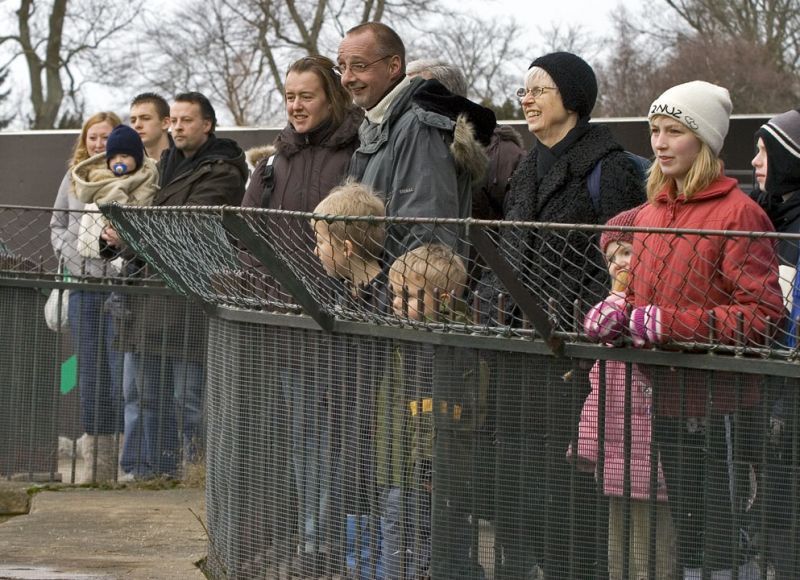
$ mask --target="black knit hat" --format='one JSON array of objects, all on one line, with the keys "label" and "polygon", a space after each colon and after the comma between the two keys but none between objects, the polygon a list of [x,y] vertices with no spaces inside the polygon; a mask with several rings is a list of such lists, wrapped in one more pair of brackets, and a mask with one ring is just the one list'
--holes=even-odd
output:
[{"label": "black knit hat", "polygon": [[581,58],[574,54],[567,52],[555,52],[540,57],[534,60],[529,68],[538,67],[546,71],[552,78],[559,90],[565,108],[578,113],[580,118],[589,117],[596,101],[598,90],[596,76],[591,66]]},{"label": "black knit hat", "polygon": [[756,131],[756,136],[763,139],[767,154],[767,177],[765,185],[766,191],[772,196],[781,195],[795,191],[800,190],[800,110],[795,109],[773,117]]},{"label": "black knit hat", "polygon": [[132,156],[136,162],[137,170],[142,167],[144,156],[144,147],[141,138],[135,130],[126,125],[118,125],[111,132],[107,140],[105,153],[107,163],[115,154],[127,154]]}]

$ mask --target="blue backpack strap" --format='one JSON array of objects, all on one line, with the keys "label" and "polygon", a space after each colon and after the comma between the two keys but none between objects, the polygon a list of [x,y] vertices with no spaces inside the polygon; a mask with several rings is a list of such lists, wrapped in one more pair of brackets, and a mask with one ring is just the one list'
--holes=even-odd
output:
[{"label": "blue backpack strap", "polygon": [[631,163],[639,175],[643,182],[647,181],[648,174],[651,164],[650,160],[644,157],[640,156],[626,150],[625,153]]},{"label": "blue backpack strap", "polygon": [[591,202],[595,211],[599,216],[600,212],[600,182],[602,166],[602,160],[596,163],[589,175],[587,181],[587,186]]},{"label": "blue backpack strap", "polygon": [[[587,179],[587,186],[594,211],[599,215],[601,207],[600,202],[601,197],[600,184],[602,164],[602,159],[594,166]],[[651,163],[649,160],[626,150],[624,153],[644,184],[646,182]]]}]

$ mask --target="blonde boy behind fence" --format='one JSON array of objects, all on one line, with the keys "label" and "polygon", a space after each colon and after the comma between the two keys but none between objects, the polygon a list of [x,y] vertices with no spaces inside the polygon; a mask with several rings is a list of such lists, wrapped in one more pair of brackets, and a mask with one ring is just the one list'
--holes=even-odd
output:
[{"label": "blonde boy behind fence", "polygon": [[[393,294],[393,310],[397,316],[405,316],[403,305],[403,288],[407,288],[408,309],[407,314],[409,319],[416,320],[436,317],[435,307],[439,301],[440,313],[451,317],[455,313],[453,296],[457,302],[461,299],[467,280],[467,274],[462,260],[449,248],[440,244],[424,244],[402,255],[392,263],[389,273],[389,279]],[[425,295],[421,305],[417,304],[420,291]]]},{"label": "blonde boy behind fence", "polygon": [[[316,242],[315,252],[329,276],[344,279],[351,282],[354,295],[361,288],[366,286],[377,277],[381,270],[380,258],[382,253],[385,234],[385,224],[381,221],[371,221],[367,219],[354,221],[335,220],[327,221],[316,219],[310,221],[314,230]],[[333,189],[314,209],[315,214],[336,216],[385,217],[384,202],[367,186],[349,179],[342,185]]]},{"label": "blonde boy behind fence", "polygon": [[[454,444],[459,440],[468,441],[468,436],[456,431],[472,425],[473,420],[464,402],[483,390],[477,385],[480,372],[466,363],[458,368],[463,369],[463,377],[440,377],[444,382],[458,384],[457,390],[446,384],[440,384],[434,399],[434,350],[398,342],[392,350],[390,361],[379,384],[376,414],[377,481],[380,489],[381,529],[381,561],[386,577],[402,580],[427,576],[431,558],[431,506],[434,421],[438,431],[437,452],[444,457],[438,468],[447,472],[446,480],[463,483],[463,471],[456,467],[464,463],[465,450]],[[438,244],[424,244],[398,257],[389,268],[389,281],[393,294],[392,308],[396,316],[418,321],[433,320],[456,321],[456,316],[463,317],[457,308],[466,284],[467,274],[462,260],[448,247]],[[446,482],[438,491],[437,521],[444,534],[439,536],[443,549],[437,556],[442,561],[435,563],[447,568],[453,578],[481,578],[476,560],[470,557],[469,509],[460,494],[450,491]],[[399,571],[405,568],[405,579]]]}]

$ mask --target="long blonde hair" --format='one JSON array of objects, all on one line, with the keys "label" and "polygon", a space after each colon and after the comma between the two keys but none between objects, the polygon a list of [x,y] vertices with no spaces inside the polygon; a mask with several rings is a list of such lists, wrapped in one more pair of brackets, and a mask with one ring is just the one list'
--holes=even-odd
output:
[{"label": "long blonde hair", "polygon": [[83,124],[80,135],[74,146],[72,156],[68,167],[73,167],[79,163],[89,158],[86,142],[88,130],[95,125],[104,122],[108,122],[112,129],[121,124],[121,120],[118,115],[113,112],[107,111],[101,111],[88,118]]},{"label": "long blonde hair", "polygon": [[[722,174],[722,163],[706,143],[698,138],[701,144],[700,150],[685,178],[683,196],[688,200],[695,194],[706,188]],[[651,164],[647,182],[647,195],[648,201],[653,202],[659,193],[668,187],[670,196],[674,197],[678,194],[675,179],[664,175],[657,161]]]}]

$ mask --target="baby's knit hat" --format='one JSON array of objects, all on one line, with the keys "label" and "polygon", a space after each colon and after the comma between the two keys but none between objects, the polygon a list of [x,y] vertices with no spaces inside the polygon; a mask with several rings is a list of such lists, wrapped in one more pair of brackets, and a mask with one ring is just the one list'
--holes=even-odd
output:
[{"label": "baby's knit hat", "polygon": [[[633,231],[605,230],[601,235],[599,245],[604,256],[608,247],[612,242],[622,242],[633,243]],[[633,226],[637,215],[646,204],[643,204],[624,211],[611,218],[606,222],[605,226],[622,226],[624,227]]]},{"label": "baby's knit hat", "polygon": [[141,139],[137,132],[129,126],[121,124],[115,127],[110,134],[106,143],[106,162],[110,161],[113,156],[117,154],[127,154],[132,156],[136,162],[137,169],[141,168],[143,164],[144,154],[144,147]]},{"label": "baby's knit hat", "polygon": [[763,140],[767,154],[767,177],[765,187],[767,192],[771,195],[781,195],[795,191],[800,190],[800,109],[795,109],[775,116],[757,130],[756,135]]},{"label": "baby's knit hat", "polygon": [[649,110],[648,119],[658,115],[663,115],[676,119],[691,130],[718,156],[729,128],[729,122],[732,106],[728,90],[722,87],[703,81],[696,80],[675,86],[667,90],[653,102]]},{"label": "baby's knit hat", "polygon": [[552,78],[559,90],[564,107],[569,110],[577,112],[580,118],[589,117],[596,101],[598,90],[596,76],[591,66],[577,55],[567,52],[554,52],[535,59],[528,68],[538,67],[546,71]]}]

